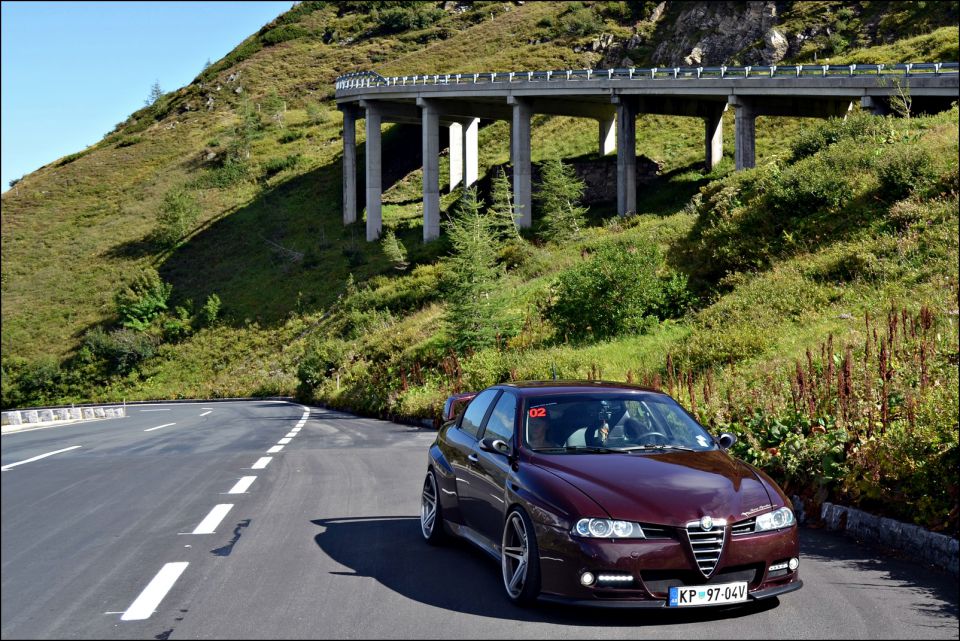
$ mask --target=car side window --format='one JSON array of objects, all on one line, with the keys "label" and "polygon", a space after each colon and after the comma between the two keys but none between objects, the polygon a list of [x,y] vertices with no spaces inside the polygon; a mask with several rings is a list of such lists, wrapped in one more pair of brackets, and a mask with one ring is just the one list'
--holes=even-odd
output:
[{"label": "car side window", "polygon": [[496,389],[488,389],[476,396],[467,408],[463,415],[460,425],[460,429],[476,439],[484,417],[491,403],[499,391]]},{"label": "car side window", "polygon": [[515,396],[508,392],[504,392],[496,404],[487,422],[485,430],[483,434],[484,438],[489,437],[502,440],[509,444],[512,443],[512,438],[514,430],[517,400]]}]

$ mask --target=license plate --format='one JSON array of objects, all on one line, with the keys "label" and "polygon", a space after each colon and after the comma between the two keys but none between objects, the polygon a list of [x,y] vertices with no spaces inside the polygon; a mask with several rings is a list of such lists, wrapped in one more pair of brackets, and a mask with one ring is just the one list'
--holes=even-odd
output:
[{"label": "license plate", "polygon": [[747,600],[747,582],[733,582],[735,583],[718,584],[706,586],[670,587],[668,606],[673,607],[695,606],[721,604],[740,602]]}]

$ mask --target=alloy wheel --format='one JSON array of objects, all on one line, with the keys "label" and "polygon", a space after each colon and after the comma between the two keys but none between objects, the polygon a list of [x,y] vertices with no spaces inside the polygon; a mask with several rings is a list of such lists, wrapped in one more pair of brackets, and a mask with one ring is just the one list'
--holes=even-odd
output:
[{"label": "alloy wheel", "polygon": [[428,473],[425,480],[421,500],[421,507],[420,520],[422,533],[425,539],[430,539],[436,525],[436,520],[438,507],[437,498],[438,494],[435,480],[432,473]]},{"label": "alloy wheel", "polygon": [[519,599],[525,585],[529,564],[529,534],[525,524],[519,513],[515,511],[510,514],[504,528],[501,552],[502,570],[504,584],[508,594],[514,600]]}]

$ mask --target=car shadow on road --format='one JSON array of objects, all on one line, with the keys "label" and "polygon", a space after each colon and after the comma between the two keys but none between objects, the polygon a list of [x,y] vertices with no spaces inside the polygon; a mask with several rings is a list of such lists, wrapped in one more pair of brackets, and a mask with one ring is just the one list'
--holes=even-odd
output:
[{"label": "car shadow on road", "polygon": [[529,608],[514,606],[505,596],[498,564],[483,552],[456,538],[439,547],[428,546],[421,537],[419,518],[376,516],[318,519],[311,522],[323,529],[315,537],[315,542],[331,559],[351,570],[332,574],[369,577],[405,597],[427,605],[459,612],[503,619],[577,626],[650,626],[708,622],[746,616],[776,608],[779,602],[776,598],[735,607],[688,610],[601,609],[540,602]]}]

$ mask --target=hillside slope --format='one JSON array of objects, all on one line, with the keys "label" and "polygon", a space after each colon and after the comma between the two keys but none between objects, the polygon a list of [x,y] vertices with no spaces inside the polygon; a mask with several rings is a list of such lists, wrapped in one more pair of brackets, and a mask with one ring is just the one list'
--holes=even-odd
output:
[{"label": "hillside slope", "polygon": [[[619,65],[626,59],[642,67],[696,54],[705,65],[775,57],[776,61],[889,62],[957,59],[957,3],[626,3],[341,3],[303,2],[253,35],[187,85],[132,115],[99,143],[30,174],[2,197],[2,399],[4,407],[97,400],[291,394],[374,415],[433,417],[446,394],[503,380],[560,376],[640,381],[666,388],[710,426],[739,433],[739,454],[771,471],[791,491],[818,500],[838,494],[867,506],[890,504],[931,526],[956,530],[956,483],[933,487],[935,478],[955,478],[957,451],[957,111],[914,119],[850,118],[848,124],[774,117],[757,120],[758,169],[732,174],[732,114],[727,114],[726,159],[711,175],[701,172],[702,130],[697,120],[643,115],[637,121],[638,151],[661,164],[661,175],[638,196],[639,215],[622,221],[603,205],[590,208],[582,235],[564,243],[549,239],[542,211],[525,237],[498,245],[496,300],[503,320],[491,345],[463,348],[450,321],[451,240],[421,243],[419,170],[397,166],[384,195],[384,223],[407,249],[407,268],[390,258],[379,243],[364,243],[363,223],[343,228],[340,211],[341,120],[332,102],[333,81],[340,73],[372,68],[386,75]],[[534,162],[595,156],[595,122],[537,115],[533,124]],[[645,310],[606,325],[596,322],[602,300],[575,299],[592,284],[609,293],[620,283],[603,281],[604,261],[614,256],[617,271],[663,295],[655,301],[624,289]],[[509,159],[506,122],[481,128],[481,173]],[[419,143],[402,126],[385,127],[386,149]],[[442,209],[451,218],[461,194],[443,194]],[[745,24],[734,38],[724,29],[732,20]],[[863,484],[882,472],[890,484]],[[688,25],[699,14],[699,32]]]}]

